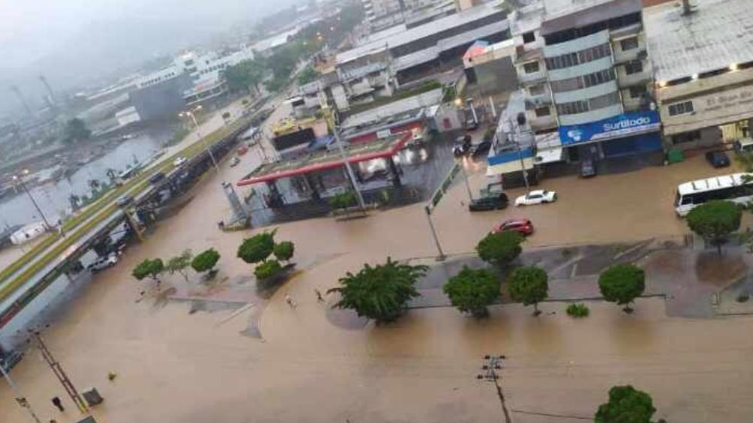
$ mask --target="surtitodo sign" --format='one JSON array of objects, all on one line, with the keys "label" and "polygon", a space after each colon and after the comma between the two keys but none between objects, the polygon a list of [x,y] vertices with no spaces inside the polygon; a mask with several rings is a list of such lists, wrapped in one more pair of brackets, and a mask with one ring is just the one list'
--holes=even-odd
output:
[{"label": "surtitodo sign", "polygon": [[568,125],[559,127],[559,134],[563,145],[575,144],[593,141],[605,140],[610,139],[656,131],[660,129],[660,122],[658,113],[655,111],[640,111],[638,112],[630,112],[618,115],[614,117],[598,121],[580,125]]}]

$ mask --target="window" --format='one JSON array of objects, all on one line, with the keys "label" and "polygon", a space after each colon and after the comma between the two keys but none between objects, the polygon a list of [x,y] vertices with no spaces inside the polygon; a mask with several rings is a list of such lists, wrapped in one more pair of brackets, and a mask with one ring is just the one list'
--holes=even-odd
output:
[{"label": "window", "polygon": [[688,132],[672,136],[672,140],[673,144],[679,144],[697,141],[700,140],[701,136],[700,131],[691,131]]},{"label": "window", "polygon": [[641,98],[647,91],[646,87],[642,85],[640,86],[635,86],[629,87],[629,94],[630,98]]},{"label": "window", "polygon": [[529,62],[524,64],[523,67],[526,74],[530,74],[538,72],[540,68],[539,65],[538,61],[532,61],[534,62]]},{"label": "window", "polygon": [[541,106],[543,107],[539,107],[535,108],[535,113],[536,117],[541,117],[548,116],[552,113],[551,112],[550,108],[547,106]]},{"label": "window", "polygon": [[624,39],[620,41],[621,50],[626,51],[635,49],[639,46],[637,37],[632,37],[630,38]]},{"label": "window", "polygon": [[532,96],[542,95],[544,92],[544,85],[542,84],[537,84],[539,85],[534,85],[529,87],[528,90],[529,90],[529,94]]},{"label": "window", "polygon": [[643,65],[641,61],[635,61],[627,63],[623,66],[625,67],[626,74],[629,75],[642,72],[643,70]]},{"label": "window", "polygon": [[668,110],[670,116],[674,116],[683,114],[692,113],[694,110],[692,101],[687,101],[685,102],[677,103],[669,105]]},{"label": "window", "polygon": [[531,43],[535,41],[535,33],[533,32],[528,32],[523,34],[523,40],[524,44],[526,44]]}]

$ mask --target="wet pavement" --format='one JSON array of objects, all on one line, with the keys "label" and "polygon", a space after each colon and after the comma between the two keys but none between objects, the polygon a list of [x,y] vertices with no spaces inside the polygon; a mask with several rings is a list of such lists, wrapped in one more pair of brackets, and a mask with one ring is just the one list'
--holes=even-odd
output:
[{"label": "wet pavement", "polygon": [[[197,198],[172,218],[159,223],[147,242],[129,249],[118,265],[99,274],[63,307],[44,337],[77,387],[95,386],[107,400],[93,410],[99,421],[120,422],[335,422],[486,422],[503,420],[494,386],[476,379],[485,354],[506,354],[501,380],[515,423],[582,421],[531,414],[554,414],[588,418],[606,398],[609,386],[629,383],[652,394],[660,418],[680,422],[748,422],[753,409],[748,397],[753,381],[753,365],[749,359],[753,338],[747,336],[753,317],[745,316],[706,319],[673,317],[670,302],[660,298],[641,299],[631,316],[612,304],[590,300],[591,315],[585,319],[570,319],[559,302],[542,303],[543,316],[532,318],[528,309],[512,303],[493,307],[490,318],[481,321],[463,316],[451,307],[414,308],[396,323],[379,327],[328,311],[334,296],[319,304],[313,290],[327,291],[348,271],[357,271],[363,264],[436,255],[422,204],[369,213],[368,218],[340,221],[328,217],[277,225],[277,239],[295,241],[298,272],[261,305],[249,300],[251,267],[235,257],[238,244],[258,231],[220,232],[215,224],[231,211],[219,183],[238,180],[259,157],[252,150],[238,167],[208,173],[196,188]],[[556,276],[585,281],[610,260],[635,260],[646,268],[651,283],[683,292],[700,285],[685,277],[697,267],[699,251],[684,248],[685,223],[674,216],[671,204],[676,184],[715,173],[698,157],[681,164],[582,180],[566,177],[542,181],[541,188],[558,190],[560,201],[551,205],[473,214],[467,212],[467,192],[457,181],[433,216],[440,240],[448,254],[466,254],[494,224],[516,215],[533,219],[537,231],[523,246],[534,262],[551,267]],[[221,288],[213,294],[182,300],[138,301],[151,282],[136,282],[129,272],[143,258],[173,256],[188,247],[197,252],[213,246],[223,255],[219,263]],[[75,422],[77,414],[47,367],[35,359],[24,359],[12,373],[44,421]],[[3,423],[20,423],[28,421],[5,385],[0,383],[0,413]],[[593,263],[575,265],[584,245],[622,244],[596,255]],[[473,188],[484,186],[483,165],[469,166]],[[165,276],[166,293],[179,294],[180,275]],[[48,402],[53,395],[62,397],[68,411],[59,414]],[[245,306],[216,305],[215,294],[229,304],[237,294]],[[690,308],[699,303],[705,292],[688,294]],[[555,246],[568,253],[537,253],[538,248]],[[298,303],[293,310],[282,299],[287,293]],[[731,280],[703,285],[718,290]],[[661,251],[665,238],[675,244]],[[108,371],[119,376],[108,382]]]}]

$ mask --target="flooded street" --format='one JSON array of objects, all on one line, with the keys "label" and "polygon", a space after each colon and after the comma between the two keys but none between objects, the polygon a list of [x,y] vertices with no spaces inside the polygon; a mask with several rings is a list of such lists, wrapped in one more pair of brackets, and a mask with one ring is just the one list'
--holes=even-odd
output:
[{"label": "flooded street", "polygon": [[[235,257],[239,242],[260,230],[221,233],[215,225],[231,211],[220,185],[223,180],[237,181],[258,163],[259,155],[251,150],[234,169],[223,163],[221,174],[210,171],[190,194],[196,198],[172,218],[159,223],[147,242],[129,249],[118,265],[99,274],[57,315],[54,324],[44,332],[50,347],[78,388],[95,386],[106,400],[93,411],[99,422],[120,423],[163,421],[184,423],[307,422],[478,422],[503,421],[494,384],[476,379],[486,354],[506,354],[501,383],[515,423],[575,422],[592,416],[612,385],[629,383],[652,394],[658,417],[677,422],[747,422],[753,410],[747,395],[753,383],[753,365],[748,358],[753,339],[747,336],[753,317],[694,319],[668,317],[663,299],[640,299],[632,316],[612,304],[592,301],[590,318],[570,319],[559,302],[541,304],[543,315],[536,319],[521,305],[493,306],[489,320],[475,321],[448,307],[414,309],[392,326],[336,325],[326,314],[334,298],[318,304],[313,290],[327,291],[346,272],[392,257],[398,259],[436,255],[422,203],[372,214],[368,218],[348,221],[320,218],[274,226],[277,239],[295,241],[296,261],[304,269],[266,301],[254,300],[246,306],[251,267]],[[523,247],[638,240],[682,235],[687,232],[684,221],[676,218],[671,205],[677,183],[717,173],[698,157],[681,164],[582,180],[572,177],[544,180],[538,188],[557,190],[560,199],[556,204],[472,214],[467,211],[467,192],[459,179],[433,215],[442,246],[449,253],[467,253],[494,224],[511,217],[529,217],[538,230]],[[139,302],[140,291],[153,289],[151,282],[138,282],[130,276],[131,269],[144,258],[168,258],[188,247],[197,252],[212,246],[220,251],[218,284],[207,290],[193,273],[187,291],[211,291],[201,299],[226,305],[191,313],[191,302],[166,300],[150,295]],[[76,422],[77,413],[48,368],[31,352],[12,373],[44,421]],[[0,413],[3,423],[25,423],[27,418],[15,403],[6,384],[0,384]],[[484,165],[470,166],[472,186],[482,186]],[[178,274],[164,277],[165,290],[186,285]],[[60,395],[68,411],[59,414],[48,399]],[[293,310],[281,299],[287,292],[299,305]],[[261,337],[244,335],[253,324]],[[108,371],[118,376],[108,382]]]}]

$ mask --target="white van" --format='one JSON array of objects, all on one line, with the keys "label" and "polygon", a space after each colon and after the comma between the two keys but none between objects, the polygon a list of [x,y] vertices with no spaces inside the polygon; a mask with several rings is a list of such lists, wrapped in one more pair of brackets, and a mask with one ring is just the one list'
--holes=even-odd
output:
[{"label": "white van", "polygon": [[742,139],[735,141],[734,145],[735,149],[738,153],[753,153],[753,138],[742,138]]}]

